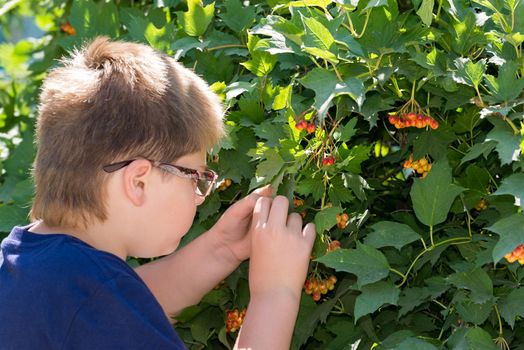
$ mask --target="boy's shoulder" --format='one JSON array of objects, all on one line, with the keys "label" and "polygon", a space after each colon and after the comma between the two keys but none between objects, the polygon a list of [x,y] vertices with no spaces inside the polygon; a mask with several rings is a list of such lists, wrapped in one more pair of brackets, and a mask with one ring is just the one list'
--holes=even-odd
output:
[{"label": "boy's shoulder", "polygon": [[[27,227],[14,227],[10,235],[1,242],[0,272],[0,323],[8,325],[0,329],[0,342],[11,341],[14,348],[25,349],[37,344],[51,348],[67,344],[67,348],[108,348],[108,343],[117,347],[123,344],[135,344],[136,338],[151,339],[159,338],[159,344],[169,344],[159,348],[180,348],[172,344],[181,344],[166,318],[160,306],[145,284],[130,266],[115,255],[95,249],[77,238],[64,234],[36,234],[29,232]],[[114,329],[114,335],[98,332],[108,327]],[[15,335],[20,329],[30,330],[24,335]],[[85,331],[97,334],[86,338]]]},{"label": "boy's shoulder", "polygon": [[39,234],[28,231],[31,226],[16,226],[2,242],[1,247],[4,258],[10,257],[9,262],[12,271],[21,271],[19,277],[26,276],[31,276],[34,282],[42,280],[70,279],[70,282],[77,279],[82,281],[87,287],[91,281],[93,286],[99,283],[104,283],[113,278],[126,276],[140,280],[132,268],[118,257],[110,253],[98,250],[77,238],[64,233],[48,234]]}]

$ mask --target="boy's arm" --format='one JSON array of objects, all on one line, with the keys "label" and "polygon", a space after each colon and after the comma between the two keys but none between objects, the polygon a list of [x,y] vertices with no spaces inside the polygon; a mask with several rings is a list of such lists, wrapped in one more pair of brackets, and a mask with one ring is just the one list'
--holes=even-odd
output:
[{"label": "boy's arm", "polygon": [[244,321],[234,349],[249,349],[253,350],[266,349],[279,350],[289,349],[296,318],[298,313],[302,287],[307,274],[308,265],[312,248],[315,238],[315,225],[309,224],[302,230],[302,219],[299,214],[294,213],[288,216],[288,202],[285,197],[277,196],[271,204],[271,199],[263,198],[258,199],[253,215],[252,234],[252,251],[250,260],[249,281],[251,295],[250,301]]},{"label": "boy's arm", "polygon": [[255,191],[230,207],[212,228],[173,254],[143,265],[135,269],[155,296],[167,315],[173,316],[186,307],[198,303],[204,295],[237,268],[241,261],[250,256],[251,240],[249,233],[254,206],[258,198],[271,195],[271,187],[265,187]]}]

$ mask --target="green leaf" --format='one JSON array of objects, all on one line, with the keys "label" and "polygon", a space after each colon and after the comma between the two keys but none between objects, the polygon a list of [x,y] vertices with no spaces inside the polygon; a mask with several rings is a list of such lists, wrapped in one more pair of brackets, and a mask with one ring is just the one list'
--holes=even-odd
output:
[{"label": "green leaf", "polygon": [[302,180],[297,184],[296,192],[304,196],[312,196],[315,201],[320,200],[325,191],[325,184],[324,186],[322,175],[317,173],[309,176]]},{"label": "green leaf", "polygon": [[502,65],[499,70],[497,77],[487,74],[484,76],[487,83],[488,90],[490,91],[491,96],[487,96],[485,100],[493,104],[501,103],[516,99],[521,93],[524,88],[524,78],[518,78],[517,75],[518,66],[516,62],[510,61]]},{"label": "green leaf", "polygon": [[278,93],[275,97],[272,105],[272,109],[274,110],[278,110],[283,109],[289,107],[291,99],[292,93],[292,84],[291,84],[286,87],[282,88],[279,88],[279,92]]},{"label": "green leaf", "polygon": [[469,323],[477,325],[483,324],[489,316],[493,310],[493,303],[489,302],[479,304],[472,301],[467,296],[463,295],[462,300],[456,301],[455,299],[455,305],[457,313],[458,313],[463,321]]},{"label": "green leaf", "polygon": [[470,291],[471,300],[477,303],[482,304],[493,298],[493,282],[487,273],[482,268],[478,267],[470,271],[454,273],[446,278],[447,282],[458,288],[466,289]]},{"label": "green leaf", "polygon": [[267,48],[269,44],[268,39],[261,39],[253,35],[248,35],[248,48],[251,55],[251,60],[240,63],[250,71],[257,76],[262,77],[268,75],[273,69],[277,61],[277,57],[260,49]]},{"label": "green leaf", "polygon": [[366,181],[366,180],[359,175],[348,173],[342,173],[341,176],[345,187],[351,189],[357,198],[361,201],[366,201],[366,196],[365,189],[370,190],[372,189]]},{"label": "green leaf", "polygon": [[497,233],[500,237],[492,252],[493,260],[495,263],[502,259],[507,254],[511,252],[519,245],[524,243],[524,213],[520,212],[499,220],[491,226],[486,228],[488,230]]},{"label": "green leaf", "polygon": [[451,169],[447,163],[443,161],[434,162],[430,173],[423,179],[415,179],[410,193],[413,203],[413,208],[418,219],[427,226],[433,226],[445,221],[453,201],[457,195],[464,191],[462,187],[452,184]]},{"label": "green leaf", "polygon": [[223,3],[225,4],[226,12],[220,14],[220,18],[224,21],[225,24],[235,32],[240,32],[247,27],[254,21],[256,12],[255,11],[255,7],[251,6],[243,6],[240,0],[227,0]]},{"label": "green leaf", "polygon": [[524,210],[524,176],[523,172],[518,174],[513,174],[503,179],[502,183],[499,187],[492,195],[502,195],[507,194],[511,195],[515,197],[515,204],[520,206]]},{"label": "green leaf", "polygon": [[490,131],[486,137],[486,141],[497,141],[495,148],[501,161],[502,165],[509,164],[513,162],[518,160],[520,152],[520,148],[521,136],[517,134],[514,134],[512,129],[506,123],[501,120],[495,119],[490,121],[496,126]]},{"label": "green leaf", "polygon": [[198,0],[187,0],[188,11],[184,12],[176,12],[177,17],[180,24],[187,35],[192,36],[200,36],[204,34],[212,20],[214,16],[215,6],[215,1],[205,6],[203,6],[202,2]]},{"label": "green leaf", "polygon": [[315,216],[314,221],[316,228],[317,233],[321,234],[326,230],[330,229],[337,224],[336,215],[343,211],[341,207],[333,207],[329,208],[326,208],[319,212]]},{"label": "green leaf", "polygon": [[285,164],[284,160],[276,150],[271,148],[267,150],[264,154],[265,160],[259,163],[256,169],[256,176],[252,180],[250,186],[250,190],[259,187],[260,185],[269,183],[280,171]]},{"label": "green leaf", "polygon": [[466,162],[477,158],[481,155],[484,155],[485,159],[489,155],[492,150],[496,147],[497,143],[496,141],[487,141],[485,142],[473,145],[468,152],[462,159],[460,164],[462,164]]},{"label": "green leaf", "polygon": [[477,327],[467,329],[467,328],[460,329],[449,338],[449,348],[452,350],[500,350],[500,348],[496,345],[492,339],[491,335],[481,328]]},{"label": "green leaf", "polygon": [[428,154],[435,160],[439,160],[447,156],[447,149],[449,144],[456,140],[456,135],[450,131],[440,128],[437,130],[426,130],[417,136],[413,143],[413,159],[419,159]]},{"label": "green leaf", "polygon": [[402,295],[399,298],[398,305],[402,307],[399,311],[399,317],[403,316],[415,308],[415,307],[420,305],[433,295],[427,288],[413,287],[411,288],[406,288],[402,291]]},{"label": "green leaf", "polygon": [[355,324],[358,319],[365,315],[372,313],[377,310],[382,306],[386,304],[397,305],[398,300],[400,293],[400,291],[394,284],[382,281],[367,285],[360,288],[362,293],[356,299],[354,312]]},{"label": "green leaf", "polygon": [[372,232],[367,235],[365,239],[365,243],[374,247],[379,248],[388,246],[392,246],[399,250],[406,245],[421,238],[421,236],[414,231],[407,225],[395,222],[387,221],[381,221],[371,226]]},{"label": "green leaf", "polygon": [[314,260],[322,263],[328,267],[335,269],[337,271],[341,271],[353,273],[358,277],[357,284],[359,288],[364,285],[376,282],[388,276],[389,272],[389,265],[385,256],[378,250],[370,246],[357,242],[357,249],[339,249]]},{"label": "green leaf", "polygon": [[319,68],[315,68],[300,80],[301,84],[315,92],[315,101],[314,106],[318,112],[318,116],[320,120],[323,120],[329,108],[334,97],[341,95],[349,95],[357,104],[360,108],[365,100],[365,89],[362,81],[356,78],[350,77],[346,78],[343,82],[339,81],[335,73],[331,71]]},{"label": "green leaf", "polygon": [[357,146],[352,147],[348,154],[344,156],[344,160],[341,162],[336,164],[336,167],[344,170],[354,174],[360,174],[362,171],[361,167],[361,163],[368,159],[372,146],[355,145]]},{"label": "green leaf", "polygon": [[357,130],[355,127],[357,122],[357,118],[351,118],[344,126],[340,135],[340,137],[339,141],[343,142],[347,142],[348,141],[356,134]]},{"label": "green leaf", "polygon": [[501,315],[508,324],[513,328],[515,324],[515,320],[518,315],[520,318],[524,317],[524,303],[522,302],[524,299],[524,288],[517,288],[510,292],[508,295],[501,298],[498,303],[500,312]]},{"label": "green leaf", "polygon": [[306,17],[302,16],[302,21],[305,29],[305,34],[302,38],[304,47],[302,48],[307,52],[334,63],[338,63],[338,60],[333,51],[335,47],[335,40],[330,32],[322,23],[311,17]]},{"label": "green leaf", "polygon": [[23,225],[29,222],[28,217],[29,209],[27,208],[20,207],[17,205],[0,205],[0,232],[10,232],[13,227],[19,225]]},{"label": "green leaf", "polygon": [[398,346],[391,350],[415,350],[413,349],[420,350],[437,350],[439,349],[435,346],[421,339],[413,337],[411,337],[401,342]]},{"label": "green leaf", "polygon": [[453,78],[456,82],[474,87],[476,90],[483,79],[484,74],[486,70],[486,64],[485,60],[480,60],[474,64],[469,58],[462,58],[458,57],[460,58],[455,59],[454,63],[457,69],[453,74]]},{"label": "green leaf", "polygon": [[434,0],[422,0],[422,3],[420,7],[417,11],[417,16],[418,14],[422,21],[426,26],[430,26],[432,21],[433,14]]}]

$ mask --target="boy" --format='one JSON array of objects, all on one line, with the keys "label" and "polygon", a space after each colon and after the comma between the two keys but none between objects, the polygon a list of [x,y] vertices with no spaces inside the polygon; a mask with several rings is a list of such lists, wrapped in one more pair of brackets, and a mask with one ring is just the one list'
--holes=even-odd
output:
[{"label": "boy", "polygon": [[1,244],[0,267],[0,343],[3,349],[185,349],[169,322],[169,318],[194,303],[250,256],[249,280],[251,299],[235,348],[264,349],[285,349],[289,347],[315,234],[312,223],[302,228],[302,219],[297,213],[288,214],[288,201],[279,195],[272,200],[270,187],[259,189],[229,208],[211,229],[177,252],[133,270],[125,262],[126,256],[153,257],[172,253],[191,225],[198,205],[202,203],[214,185],[217,175],[205,167],[206,151],[223,136],[222,111],[219,101],[200,78],[168,57],[144,45],[98,39],[63,61],[63,66],[51,72],[43,84],[36,131],[38,150],[34,165],[35,196],[31,213],[33,223],[25,227],[16,227]]}]

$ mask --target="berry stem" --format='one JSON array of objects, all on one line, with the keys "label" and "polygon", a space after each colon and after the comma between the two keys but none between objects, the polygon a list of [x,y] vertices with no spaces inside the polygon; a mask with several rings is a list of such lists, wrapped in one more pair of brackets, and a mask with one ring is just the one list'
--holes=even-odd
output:
[{"label": "berry stem", "polygon": [[497,304],[494,304],[494,309],[497,316],[499,328],[499,337],[503,337],[503,333],[501,317],[498,309]]},{"label": "berry stem", "polygon": [[435,247],[433,235],[433,225],[430,225],[430,237],[431,247],[433,248]]}]

